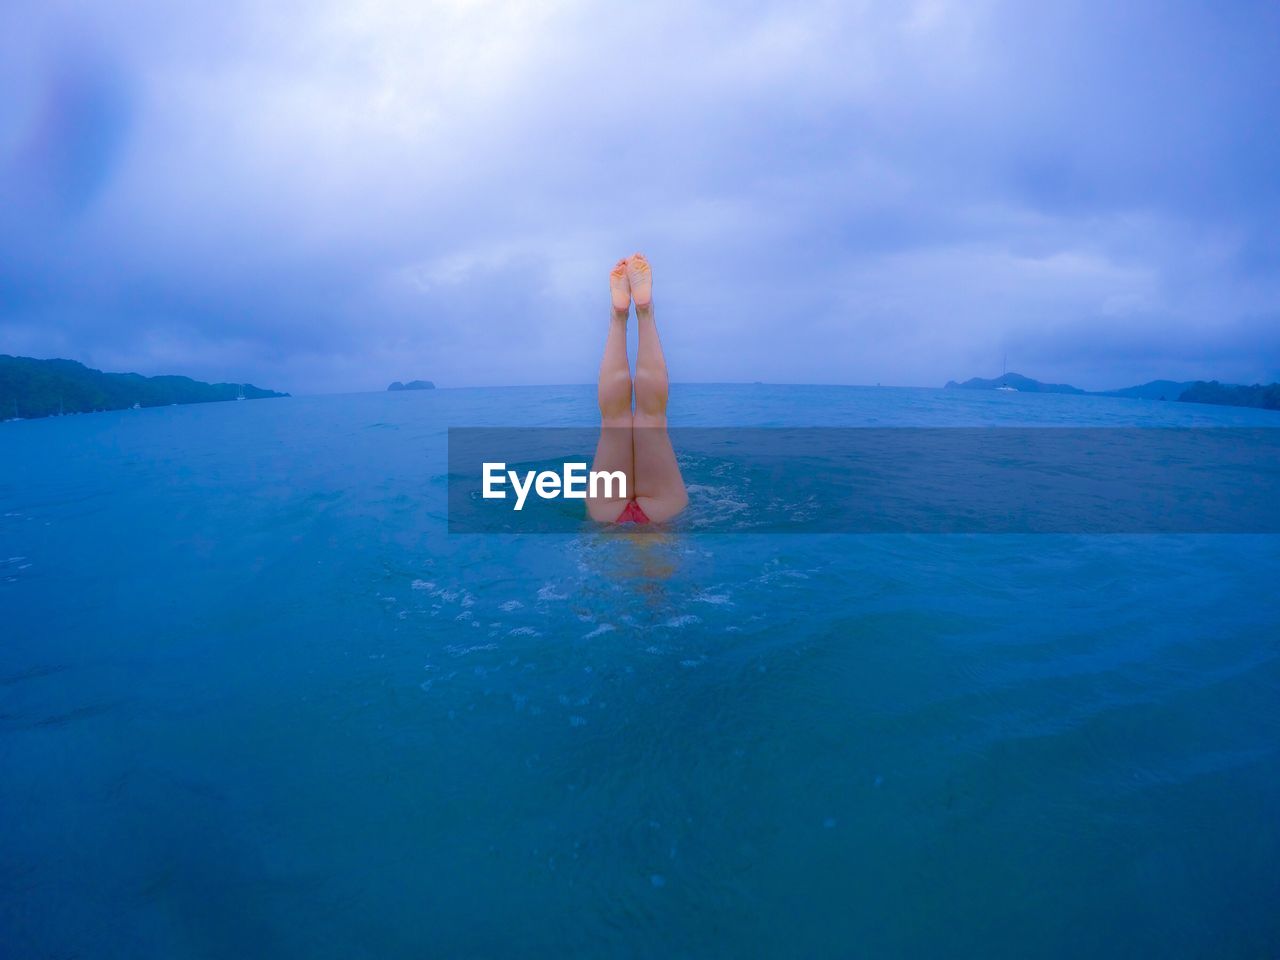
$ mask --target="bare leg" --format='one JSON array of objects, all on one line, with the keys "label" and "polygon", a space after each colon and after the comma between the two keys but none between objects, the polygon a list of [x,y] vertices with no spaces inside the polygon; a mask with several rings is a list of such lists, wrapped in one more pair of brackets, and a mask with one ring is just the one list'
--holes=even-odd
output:
[{"label": "bare leg", "polygon": [[625,261],[619,261],[609,276],[613,302],[609,329],[598,379],[598,402],[601,414],[601,430],[592,467],[592,471],[621,472],[626,476],[626,497],[588,497],[587,504],[588,515],[594,520],[608,522],[616,520],[628,500],[635,496],[632,415],[632,383],[626,345],[626,328],[630,307],[630,291],[627,281]]},{"label": "bare leg", "polygon": [[635,385],[635,411],[633,419],[633,451],[636,482],[634,499],[649,518],[655,522],[667,521],[683,510],[689,500],[667,430],[668,373],[654,318],[650,268],[642,254],[637,254],[627,260],[628,274],[637,314],[639,341]]}]

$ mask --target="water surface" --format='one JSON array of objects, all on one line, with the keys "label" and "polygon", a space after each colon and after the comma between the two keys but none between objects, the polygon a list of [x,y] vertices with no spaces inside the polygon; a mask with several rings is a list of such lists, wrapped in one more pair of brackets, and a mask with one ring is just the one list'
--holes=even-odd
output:
[{"label": "water surface", "polygon": [[[318,397],[152,409],[0,425],[0,942],[16,957],[231,957],[1274,956],[1280,953],[1280,593],[1280,544],[1270,536],[612,536],[448,536],[445,527],[445,430],[451,426],[591,424],[593,388],[546,387]],[[676,385],[672,421],[687,426],[1279,426],[1274,412],[1102,398],[863,388]],[[727,492],[694,471],[687,481],[710,504]]]}]

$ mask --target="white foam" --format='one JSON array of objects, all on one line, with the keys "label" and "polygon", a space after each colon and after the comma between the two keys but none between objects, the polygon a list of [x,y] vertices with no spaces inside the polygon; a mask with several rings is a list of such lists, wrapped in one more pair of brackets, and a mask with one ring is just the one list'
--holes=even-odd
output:
[{"label": "white foam", "polygon": [[684,614],[670,619],[665,622],[664,626],[672,628],[681,628],[688,625],[702,622],[701,617],[691,614]]},{"label": "white foam", "polygon": [[564,594],[556,593],[552,584],[547,584],[538,590],[537,596],[539,600],[563,600],[568,599],[568,594]]},{"label": "white foam", "polygon": [[523,602],[513,599],[504,602],[500,605],[500,609],[507,612],[511,612],[523,607]]},{"label": "white foam", "polygon": [[451,645],[444,647],[445,651],[456,657],[464,656],[473,652],[490,650],[494,650],[499,648],[496,643],[488,643],[464,647],[456,645]]},{"label": "white foam", "polygon": [[583,639],[590,639],[612,631],[616,630],[616,626],[606,623],[599,626],[584,636]]},{"label": "white foam", "polygon": [[508,636],[537,636],[539,635],[538,631],[531,627],[526,626],[522,627],[518,627],[508,631]]}]

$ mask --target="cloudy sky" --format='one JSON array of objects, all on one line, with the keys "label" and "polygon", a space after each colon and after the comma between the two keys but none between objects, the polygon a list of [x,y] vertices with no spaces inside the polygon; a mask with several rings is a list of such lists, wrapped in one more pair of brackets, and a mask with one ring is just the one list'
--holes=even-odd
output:
[{"label": "cloudy sky", "polygon": [[607,315],[607,270],[620,255],[643,249],[655,266],[655,300],[674,379],[931,385],[1001,369],[1101,389],[1160,377],[1280,380],[1280,6],[1273,2],[785,2],[616,4],[509,0],[126,3],[11,5],[0,28],[0,352],[77,358],[99,368],[248,381],[297,393],[381,389],[392,379],[429,378],[446,385],[588,382],[594,378]]}]

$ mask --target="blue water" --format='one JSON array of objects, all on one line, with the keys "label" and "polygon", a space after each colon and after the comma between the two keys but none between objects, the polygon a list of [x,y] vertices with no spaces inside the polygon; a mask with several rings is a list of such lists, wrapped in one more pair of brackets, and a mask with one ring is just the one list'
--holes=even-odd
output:
[{"label": "blue water", "polygon": [[[447,536],[444,433],[448,426],[591,424],[593,388],[566,387],[337,396],[165,408],[0,425],[0,953],[7,957],[1275,957],[1280,951],[1280,538],[1263,536],[542,536]],[[1102,398],[860,388],[676,386],[672,422],[690,425],[1273,425],[1276,413]],[[696,499],[732,496],[714,476],[688,476]]]}]

